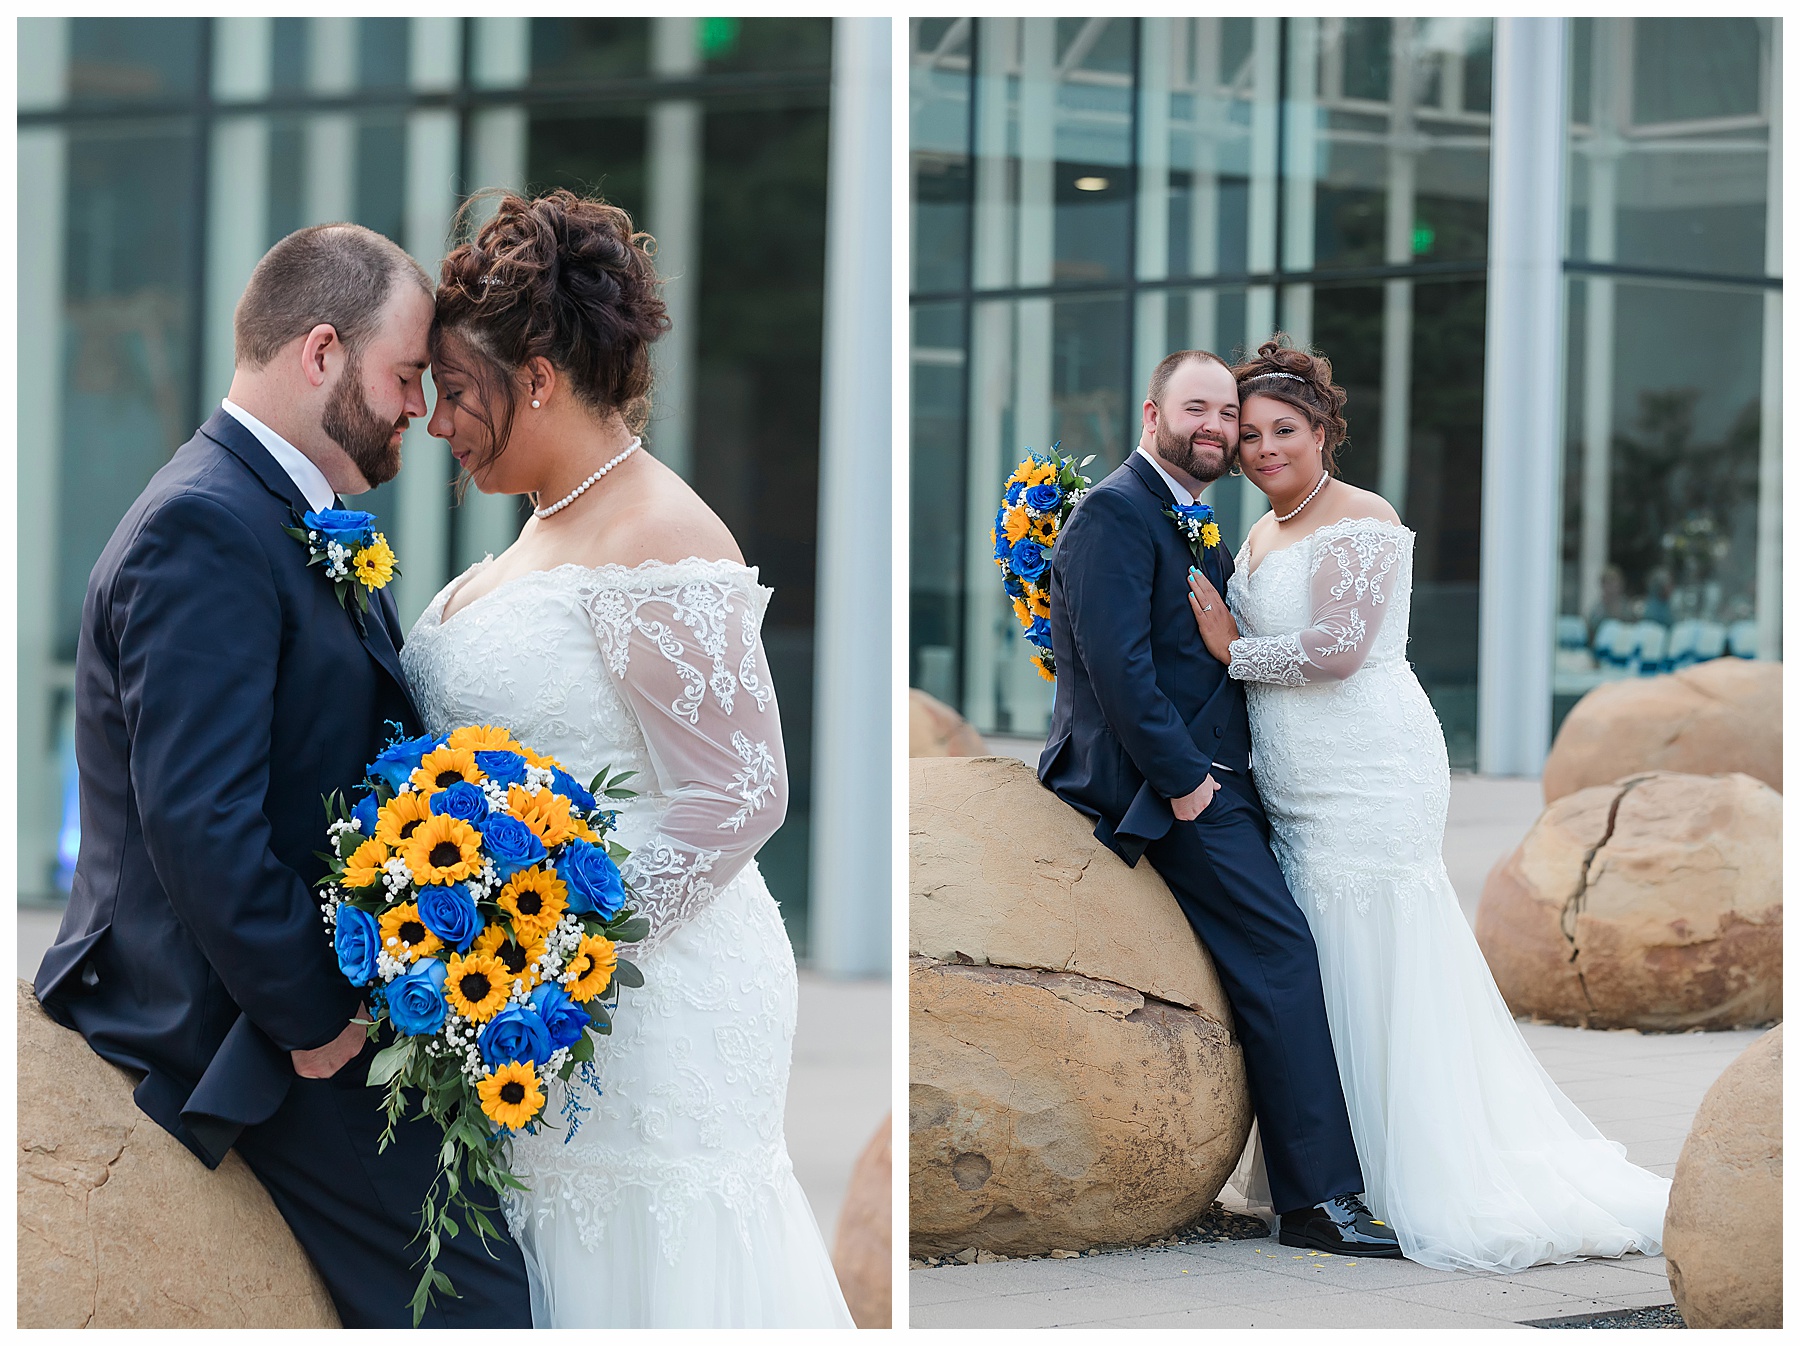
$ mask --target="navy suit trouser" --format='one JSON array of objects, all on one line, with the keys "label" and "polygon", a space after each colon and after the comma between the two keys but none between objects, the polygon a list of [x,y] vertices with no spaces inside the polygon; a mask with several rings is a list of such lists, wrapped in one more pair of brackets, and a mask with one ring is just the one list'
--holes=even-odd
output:
[{"label": "navy suit trouser", "polygon": [[[364,1086],[373,1049],[368,1050],[328,1080],[296,1078],[285,1102],[268,1121],[242,1131],[235,1147],[262,1183],[324,1280],[345,1328],[411,1328],[410,1301],[421,1271],[422,1243],[414,1243],[423,1198],[434,1174],[440,1140],[436,1125],[425,1119],[402,1121],[385,1152],[379,1149],[384,1091]],[[487,1241],[487,1250],[460,1214],[458,1237],[443,1244],[436,1266],[452,1281],[457,1299],[439,1292],[419,1325],[428,1328],[531,1328],[530,1298],[522,1253],[507,1235],[498,1209],[489,1212],[501,1236]],[[482,1188],[482,1205],[498,1205]]]},{"label": "navy suit trouser", "polygon": [[1241,774],[1218,773],[1220,787],[1198,819],[1175,822],[1168,834],[1146,847],[1145,856],[1162,877],[1210,953],[1231,1006],[1246,1065],[1251,1101],[1258,1120],[1272,1201],[1278,1213],[1297,1210],[1364,1187],[1332,1045],[1313,936],[1269,848],[1269,826],[1253,784]]}]

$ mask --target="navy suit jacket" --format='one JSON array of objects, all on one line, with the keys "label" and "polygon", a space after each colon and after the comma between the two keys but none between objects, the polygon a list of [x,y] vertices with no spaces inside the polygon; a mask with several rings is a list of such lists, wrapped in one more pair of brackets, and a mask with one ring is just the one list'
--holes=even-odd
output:
[{"label": "navy suit jacket", "polygon": [[[1093,834],[1131,864],[1174,824],[1168,801],[1193,792],[1217,764],[1247,775],[1250,743],[1243,690],[1204,647],[1188,603],[1187,573],[1195,558],[1166,510],[1175,498],[1153,466],[1135,453],[1087,494],[1064,525],[1052,552],[1049,605],[1057,677],[1049,736],[1039,764],[1040,781],[1077,810],[1097,820]],[[1220,547],[1206,550],[1202,570],[1222,595],[1232,571],[1232,559]]]},{"label": "navy suit jacket", "polygon": [[337,969],[312,886],[325,872],[325,794],[356,787],[386,740],[385,720],[419,732],[398,659],[398,624],[392,598],[382,590],[359,628],[301,544],[281,530],[309,505],[291,478],[242,424],[221,409],[157,473],[116,529],[89,579],[76,659],[76,730],[81,840],[67,913],[35,979],[36,994],[53,1018],[80,1031],[99,1055],[143,1076],[134,1096],[140,1107],[211,1166],[219,1164],[243,1127],[269,1119],[295,1079],[289,1052],[332,1042],[356,1011],[360,995]]}]

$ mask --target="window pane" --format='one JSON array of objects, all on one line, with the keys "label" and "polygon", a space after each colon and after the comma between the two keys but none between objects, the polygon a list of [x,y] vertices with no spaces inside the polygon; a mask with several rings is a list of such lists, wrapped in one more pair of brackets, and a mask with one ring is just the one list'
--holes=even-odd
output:
[{"label": "window pane", "polygon": [[641,77],[650,70],[650,20],[642,18],[588,18],[538,18],[531,20],[531,78],[534,83],[604,80]]},{"label": "window pane", "polygon": [[1758,502],[1761,490],[1762,378],[1766,296],[1752,289],[1638,283],[1588,277],[1571,281],[1565,500],[1555,712],[1558,722],[1581,693],[1601,680],[1662,672],[1723,653],[1757,656],[1757,631]]},{"label": "window pane", "polygon": [[201,42],[204,20],[183,18],[81,18],[70,20],[69,87],[71,102],[124,100],[161,100],[193,98],[199,88]]},{"label": "window pane", "polygon": [[963,619],[963,546],[965,515],[966,308],[960,304],[917,305],[912,312],[911,523],[911,661],[909,683],[948,703],[961,701],[958,653]]},{"label": "window pane", "polygon": [[1576,20],[1577,87],[1583,94],[1570,135],[1570,249],[1576,260],[1745,276],[1765,274],[1770,166],[1767,86],[1771,61],[1768,21],[1746,19]]},{"label": "window pane", "polygon": [[59,459],[56,615],[56,657],[72,662],[87,579],[114,527],[157,469],[191,435],[195,340],[196,142],[191,132],[87,132],[69,132],[64,331],[63,437]]},{"label": "window pane", "polygon": [[915,291],[936,292],[959,289],[967,283],[970,195],[969,151],[972,20],[916,20],[911,20],[913,41],[911,75],[912,110],[911,133],[912,198],[912,284]]}]

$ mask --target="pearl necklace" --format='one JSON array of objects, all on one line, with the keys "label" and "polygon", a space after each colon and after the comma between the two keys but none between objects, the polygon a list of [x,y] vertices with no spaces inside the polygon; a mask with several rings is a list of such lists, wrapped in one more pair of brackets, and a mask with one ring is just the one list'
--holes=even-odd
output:
[{"label": "pearl necklace", "polygon": [[1318,482],[1304,500],[1295,509],[1284,515],[1276,515],[1277,524],[1287,522],[1298,515],[1319,493],[1330,478],[1328,472],[1322,472]]},{"label": "pearl necklace", "polygon": [[608,473],[641,447],[641,438],[634,438],[626,448],[583,481],[560,501],[548,507],[534,508],[533,513],[537,519],[548,518],[567,507]]}]

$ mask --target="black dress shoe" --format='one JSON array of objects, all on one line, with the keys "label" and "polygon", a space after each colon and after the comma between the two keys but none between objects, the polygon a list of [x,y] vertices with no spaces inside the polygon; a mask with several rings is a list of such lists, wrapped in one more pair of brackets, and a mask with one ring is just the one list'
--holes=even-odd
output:
[{"label": "black dress shoe", "polygon": [[1403,1256],[1392,1228],[1374,1217],[1359,1194],[1344,1194],[1313,1207],[1281,1214],[1278,1240],[1281,1245],[1317,1249],[1336,1254],[1380,1258],[1398,1258]]}]

